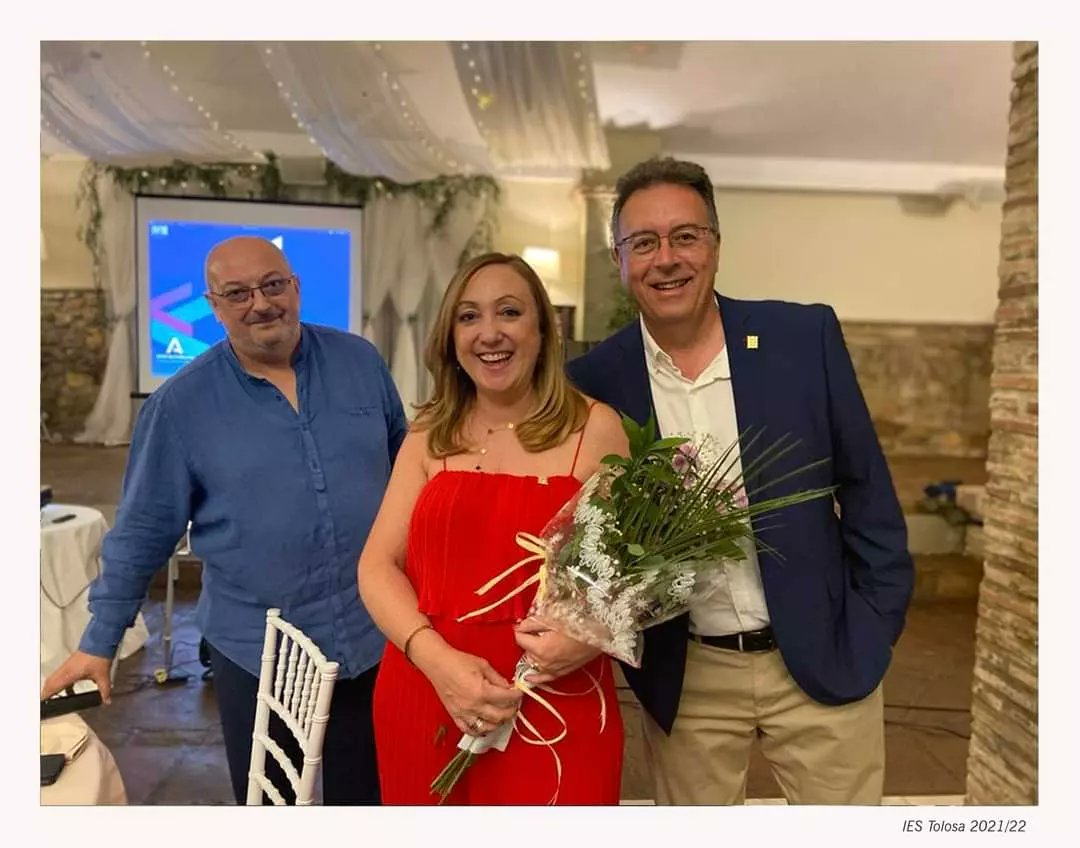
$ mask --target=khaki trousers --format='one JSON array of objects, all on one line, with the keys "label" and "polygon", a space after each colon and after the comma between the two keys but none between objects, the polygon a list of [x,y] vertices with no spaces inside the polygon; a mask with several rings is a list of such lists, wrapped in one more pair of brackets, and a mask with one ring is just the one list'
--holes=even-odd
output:
[{"label": "khaki trousers", "polygon": [[789,804],[881,804],[885,760],[882,686],[860,701],[838,706],[824,706],[805,695],[788,673],[778,651],[747,653],[716,648],[690,641],[679,711],[670,737],[643,711],[645,736],[658,805],[743,804],[752,743],[756,734],[772,772]]}]

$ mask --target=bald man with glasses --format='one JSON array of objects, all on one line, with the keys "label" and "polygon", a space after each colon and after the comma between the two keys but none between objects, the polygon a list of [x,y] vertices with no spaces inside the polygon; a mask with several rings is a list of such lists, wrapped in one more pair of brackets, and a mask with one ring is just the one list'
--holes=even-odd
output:
[{"label": "bald man with glasses", "polygon": [[[116,522],[102,545],[103,570],[90,589],[90,621],[75,652],[44,684],[42,699],[84,678],[94,682],[108,702],[111,662],[125,629],[134,621],[155,572],[165,564],[190,522],[191,549],[204,565],[196,620],[209,647],[232,787],[238,805],[245,800],[266,610],[276,607],[340,667],[325,738],[322,780],[325,804],[378,804],[379,796],[371,713],[372,687],[385,642],[358,598],[356,563],[378,509],[407,426],[402,405],[382,358],[371,344],[358,336],[300,321],[300,283],[280,249],[262,238],[236,237],[214,246],[206,261],[206,296],[227,337],[184,367],[146,400],[135,425]],[[303,755],[276,716],[272,716],[270,733],[300,768]],[[289,800],[293,794],[272,757],[267,759],[267,774]]]}]

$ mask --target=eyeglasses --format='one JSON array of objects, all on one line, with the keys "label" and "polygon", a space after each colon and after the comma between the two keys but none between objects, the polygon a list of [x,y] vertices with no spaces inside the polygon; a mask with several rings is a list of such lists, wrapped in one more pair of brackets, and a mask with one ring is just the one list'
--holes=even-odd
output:
[{"label": "eyeglasses", "polygon": [[697,225],[684,225],[671,230],[665,237],[650,231],[638,232],[616,242],[614,247],[618,250],[627,245],[634,255],[642,257],[650,256],[658,250],[662,239],[667,239],[672,250],[684,253],[690,252],[704,244],[709,234],[714,235],[719,234],[713,228]]},{"label": "eyeglasses", "polygon": [[277,277],[269,279],[258,285],[249,287],[233,287],[221,292],[207,292],[207,296],[220,297],[230,305],[235,306],[242,306],[252,301],[255,291],[261,291],[266,298],[276,297],[285,293],[291,283],[298,278],[294,275],[284,277]]}]

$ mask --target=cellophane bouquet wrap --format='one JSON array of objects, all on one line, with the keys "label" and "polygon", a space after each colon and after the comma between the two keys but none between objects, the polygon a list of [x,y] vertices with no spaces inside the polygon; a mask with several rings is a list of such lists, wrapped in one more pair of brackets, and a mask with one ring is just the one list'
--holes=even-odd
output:
[{"label": "cellophane bouquet wrap", "polygon": [[[751,454],[749,449],[762,435],[747,439],[743,451],[752,457],[742,466],[736,443],[721,449],[709,438],[674,437],[658,439],[651,419],[643,428],[624,415],[623,424],[630,441],[629,457],[606,456],[601,468],[549,522],[540,535],[545,554],[530,615],[569,636],[592,645],[629,665],[640,667],[644,630],[688,611],[690,604],[715,590],[716,581],[710,579],[724,563],[745,559],[755,541],[751,521],[792,505],[832,494],[833,488],[810,489],[775,498],[749,500],[744,481],[794,448],[797,442],[785,436]],[[819,463],[812,463],[789,473],[798,474]]]}]

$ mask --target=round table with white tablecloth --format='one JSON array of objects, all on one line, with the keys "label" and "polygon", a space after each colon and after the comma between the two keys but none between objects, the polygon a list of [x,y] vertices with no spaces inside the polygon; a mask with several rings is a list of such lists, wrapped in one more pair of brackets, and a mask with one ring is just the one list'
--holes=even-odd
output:
[{"label": "round table with white tablecloth", "polygon": [[[90,507],[59,504],[51,504],[41,509],[40,589],[40,670],[42,682],[77,648],[83,631],[90,618],[87,595],[90,584],[100,571],[101,546],[108,524],[101,512]],[[121,659],[126,658],[142,647],[149,635],[145,622],[140,612],[133,626],[128,629],[116,655]],[[66,520],[57,522],[62,516],[74,516]]]},{"label": "round table with white tablecloth", "polygon": [[41,754],[58,753],[66,755],[66,763],[56,782],[50,786],[41,787],[41,805],[114,805],[127,803],[126,791],[121,776],[111,753],[76,712],[41,721]]}]

